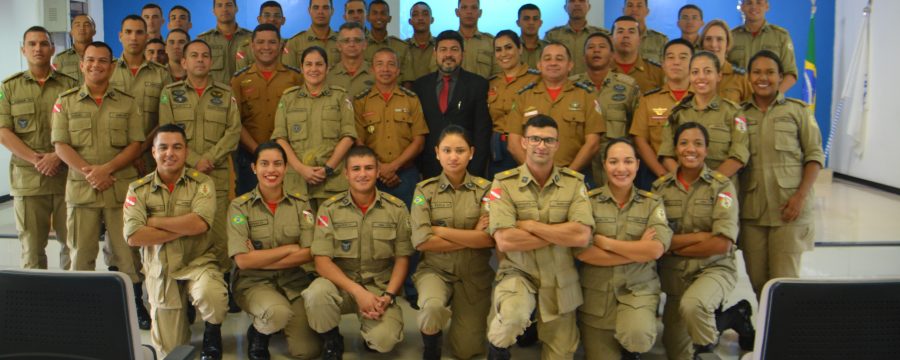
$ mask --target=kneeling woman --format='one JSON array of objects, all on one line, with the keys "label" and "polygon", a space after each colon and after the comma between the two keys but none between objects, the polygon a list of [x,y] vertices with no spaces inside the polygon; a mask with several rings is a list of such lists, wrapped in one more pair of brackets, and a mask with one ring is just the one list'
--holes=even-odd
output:
[{"label": "kneeling woman", "polygon": [[736,238],[738,234],[738,207],[735,189],[728,177],[705,166],[709,137],[706,128],[695,122],[686,122],[675,130],[674,140],[678,166],[675,171],[662,177],[653,184],[654,192],[663,197],[670,226],[674,232],[670,252],[661,258],[659,267],[663,291],[667,294],[663,320],[664,324],[663,340],[669,359],[690,360],[696,353],[711,352],[718,338],[715,313],[735,286],[737,275],[734,252]]},{"label": "kneeling woman", "polygon": [[229,210],[228,245],[229,253],[238,268],[233,287],[237,303],[253,320],[247,332],[249,359],[269,359],[268,341],[270,334],[283,330],[290,354],[303,359],[317,358],[321,350],[321,341],[318,335],[309,327],[301,293],[314,278],[310,250],[314,229],[314,215],[305,196],[285,192],[283,186],[287,154],[277,143],[269,141],[258,146],[251,166],[258,179],[257,189],[233,199]]},{"label": "kneeling woman", "polygon": [[469,174],[466,169],[475,150],[461,127],[451,124],[441,132],[435,152],[444,172],[440,175],[417,184],[411,210],[412,243],[422,252],[422,259],[413,278],[419,293],[418,304],[421,310],[417,321],[425,344],[423,359],[441,359],[441,331],[450,319],[448,335],[451,352],[456,358],[468,359],[484,352],[487,326],[485,319],[488,315],[491,301],[491,289],[494,273],[489,263],[494,242],[485,230],[488,224],[487,210],[481,207],[482,199],[487,195],[491,182]]},{"label": "kneeling woman", "polygon": [[669,245],[672,233],[668,227],[662,198],[636,188],[633,183],[639,167],[635,147],[629,140],[618,138],[610,140],[605,151],[604,168],[608,176],[606,185],[589,193],[596,226],[593,245],[576,256],[586,264],[581,268],[580,279],[583,287],[584,303],[579,309],[579,325],[587,359],[638,359],[653,346],[656,336],[656,315],[660,297],[660,283],[655,268],[655,260],[661,256]]}]

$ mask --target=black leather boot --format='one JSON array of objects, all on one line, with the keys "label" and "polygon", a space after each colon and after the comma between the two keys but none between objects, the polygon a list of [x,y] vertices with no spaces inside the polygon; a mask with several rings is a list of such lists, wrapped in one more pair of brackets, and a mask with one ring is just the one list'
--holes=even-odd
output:
[{"label": "black leather boot", "polygon": [[441,360],[442,344],[442,332],[438,332],[437,334],[431,335],[422,334],[423,342],[424,346],[422,360]]},{"label": "black leather boot", "polygon": [[752,351],[754,346],[755,336],[755,330],[751,319],[752,313],[752,307],[748,300],[742,300],[730,308],[724,311],[716,311],[716,320],[717,328],[720,332],[729,329],[735,330],[739,336],[738,342],[742,350],[747,351]]},{"label": "black leather boot", "polygon": [[270,355],[268,347],[270,335],[263,334],[256,330],[254,326],[251,324],[248,329],[247,334],[248,344],[248,359],[253,360],[270,360]]},{"label": "black leather boot", "polygon": [[500,348],[495,346],[489,342],[489,351],[487,359],[490,360],[507,360],[511,359],[511,355],[508,348]]},{"label": "black leather boot", "polygon": [[149,330],[151,327],[151,317],[146,308],[144,304],[143,299],[142,283],[133,283],[134,297],[136,308],[138,324],[140,329],[145,330]]},{"label": "black leather boot", "polygon": [[322,334],[324,346],[322,357],[323,360],[342,360],[342,356],[344,351],[343,337],[341,335],[338,327],[336,327]]},{"label": "black leather boot", "polygon": [[635,352],[630,352],[623,350],[621,354],[621,359],[624,360],[640,360],[641,358],[641,353]]},{"label": "black leather boot", "polygon": [[200,360],[221,360],[223,352],[222,349],[221,324],[212,324],[206,321],[205,326]]}]

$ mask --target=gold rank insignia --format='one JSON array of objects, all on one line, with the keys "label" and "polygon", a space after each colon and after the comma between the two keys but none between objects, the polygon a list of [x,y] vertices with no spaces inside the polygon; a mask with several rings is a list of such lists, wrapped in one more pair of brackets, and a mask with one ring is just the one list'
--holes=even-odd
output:
[{"label": "gold rank insignia", "polygon": [[252,83],[252,79],[246,79],[242,81],[241,80],[241,85],[243,86],[250,85],[248,84]]},{"label": "gold rank insignia", "polygon": [[195,177],[199,176],[199,172],[198,171],[194,171],[192,174],[193,177]]},{"label": "gold rank insignia", "polygon": [[652,108],[651,110],[658,116],[660,116],[664,114],[668,109],[666,108]]},{"label": "gold rank insignia", "polygon": [[371,134],[373,134],[375,130],[375,129],[374,125],[370,125],[367,127],[367,131]]},{"label": "gold rank insignia", "polygon": [[572,111],[576,111],[580,110],[581,106],[578,102],[574,102],[569,105],[569,110]]}]

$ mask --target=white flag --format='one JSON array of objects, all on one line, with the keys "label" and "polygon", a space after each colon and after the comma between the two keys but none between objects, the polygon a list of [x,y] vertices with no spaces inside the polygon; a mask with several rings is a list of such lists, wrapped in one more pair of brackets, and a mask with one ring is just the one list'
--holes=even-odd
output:
[{"label": "white flag", "polygon": [[870,46],[870,5],[865,8],[863,14],[864,18],[853,57],[849,67],[849,73],[843,87],[836,107],[826,148],[826,156],[829,156],[834,137],[840,128],[839,124],[846,123],[847,135],[853,140],[853,152],[861,158],[864,149],[866,134],[866,129],[869,106],[868,102],[869,78]]}]

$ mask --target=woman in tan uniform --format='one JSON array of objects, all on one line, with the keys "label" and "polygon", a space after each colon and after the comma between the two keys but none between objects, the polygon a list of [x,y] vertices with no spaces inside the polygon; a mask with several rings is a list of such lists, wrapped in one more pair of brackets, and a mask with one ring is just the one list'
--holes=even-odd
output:
[{"label": "woman in tan uniform", "polygon": [[450,125],[441,132],[435,151],[443,169],[442,174],[419,183],[416,188],[410,217],[413,245],[421,252],[421,260],[413,278],[419,293],[418,304],[420,310],[418,323],[425,345],[423,359],[441,359],[441,331],[450,319],[448,335],[451,352],[456,358],[467,359],[484,353],[487,325],[485,321],[489,311],[494,272],[489,263],[494,242],[485,230],[488,224],[487,210],[481,205],[490,187],[490,181],[469,174],[466,169],[474,151],[464,129],[456,125]]},{"label": "woman in tan uniform", "polygon": [[700,35],[699,49],[709,51],[715,54],[722,65],[722,79],[718,86],[718,95],[739,104],[750,99],[751,91],[750,83],[746,77],[746,71],[743,67],[747,64],[740,64],[737,67],[726,60],[726,56],[731,47],[732,43],[731,31],[725,21],[717,19],[707,23]]},{"label": "woman in tan uniform", "polygon": [[672,233],[668,227],[663,203],[660,197],[636,188],[633,183],[639,167],[635,146],[626,138],[614,138],[607,145],[604,168],[608,176],[605,185],[588,193],[596,225],[593,244],[576,256],[585,263],[580,272],[584,302],[577,313],[586,359],[640,359],[640,354],[649,351],[654,344],[657,332],[656,315],[660,297],[660,283],[656,271],[656,261],[669,245]]},{"label": "woman in tan uniform", "polygon": [[692,360],[695,353],[711,352],[717,341],[719,333],[716,322],[716,313],[734,287],[737,280],[734,252],[738,231],[738,207],[735,188],[728,177],[710,169],[705,162],[710,139],[706,129],[700,123],[688,122],[679,126],[674,132],[679,168],[654,182],[654,192],[662,196],[665,202],[670,228],[674,231],[670,251],[659,260],[659,268],[662,287],[667,296],[663,319],[664,327],[663,340],[669,360]]},{"label": "woman in tan uniform", "polygon": [[287,154],[278,144],[271,141],[258,145],[251,168],[259,180],[255,189],[234,199],[229,210],[228,242],[229,252],[237,267],[233,288],[236,301],[253,320],[247,331],[248,359],[269,359],[268,343],[270,335],[283,330],[290,354],[301,359],[312,359],[319,356],[322,347],[320,338],[309,326],[301,292],[310,284],[314,277],[310,247],[314,233],[313,213],[306,197],[296,193],[286,193],[283,185]]},{"label": "woman in tan uniform", "polygon": [[721,66],[717,56],[707,51],[701,51],[694,54],[690,63],[690,80],[693,92],[684,98],[673,108],[667,125],[662,130],[662,143],[658,154],[663,158],[663,164],[670,173],[679,168],[676,159],[674,130],[680,125],[687,122],[696,122],[704,126],[708,131],[709,137],[708,155],[705,162],[710,168],[732,178],[749,159],[749,149],[746,120],[737,104],[719,96],[717,86],[721,79]]},{"label": "woman in tan uniform", "polygon": [[491,140],[491,162],[489,166],[488,178],[493,178],[494,174],[519,166],[507,150],[507,143],[509,130],[506,118],[510,111],[515,97],[522,88],[540,79],[539,72],[528,67],[522,60],[523,47],[519,36],[511,30],[499,31],[494,39],[494,49],[495,61],[503,71],[489,79],[489,89],[487,102],[494,130]]}]

